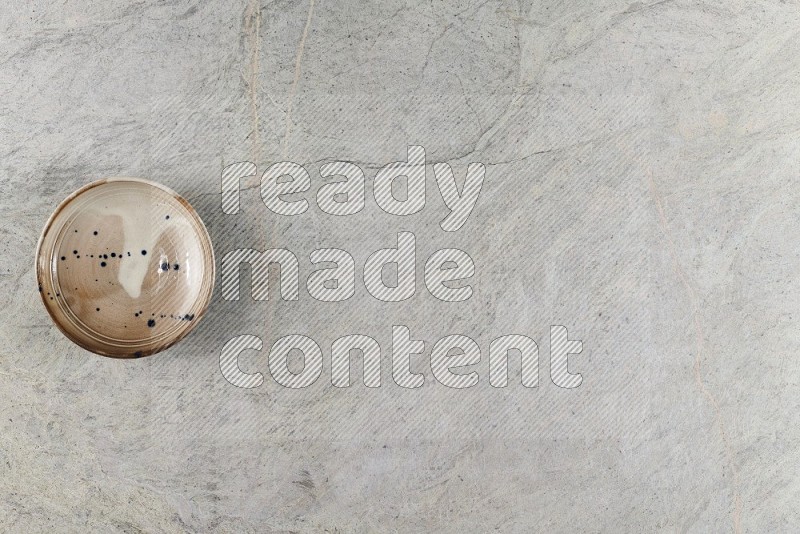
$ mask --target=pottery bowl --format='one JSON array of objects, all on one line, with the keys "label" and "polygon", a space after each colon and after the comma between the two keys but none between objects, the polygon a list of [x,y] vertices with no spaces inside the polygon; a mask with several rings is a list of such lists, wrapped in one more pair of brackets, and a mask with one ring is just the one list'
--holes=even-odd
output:
[{"label": "pottery bowl", "polygon": [[69,339],[89,351],[110,357],[140,357],[164,350],[179,341],[193,329],[207,308],[213,291],[215,261],[209,235],[201,220],[190,204],[173,191],[159,184],[137,178],[110,178],[91,183],[72,194],[59,205],[46,224],[38,244],[36,256],[36,271],[39,288],[45,307],[55,323]]}]

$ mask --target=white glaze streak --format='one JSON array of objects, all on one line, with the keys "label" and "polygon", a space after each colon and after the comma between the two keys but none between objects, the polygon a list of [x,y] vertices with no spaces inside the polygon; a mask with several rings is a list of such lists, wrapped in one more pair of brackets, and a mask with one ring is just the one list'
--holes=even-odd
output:
[{"label": "white glaze streak", "polygon": [[[118,281],[131,298],[139,298],[149,265],[152,261],[153,249],[164,230],[154,225],[150,210],[142,210],[142,206],[132,206],[124,197],[104,199],[104,206],[92,210],[101,216],[116,216],[120,218],[122,223],[123,243],[123,250],[122,254],[131,253],[130,257],[125,256],[123,261],[119,262]],[[141,254],[142,250],[148,251],[146,255]]]}]

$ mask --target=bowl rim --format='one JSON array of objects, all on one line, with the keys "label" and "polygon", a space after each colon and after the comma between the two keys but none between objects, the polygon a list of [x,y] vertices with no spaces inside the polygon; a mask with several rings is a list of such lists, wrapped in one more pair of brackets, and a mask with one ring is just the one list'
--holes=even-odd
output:
[{"label": "bowl rim", "polygon": [[[84,185],[71,193],[61,201],[48,218],[39,236],[34,257],[36,280],[44,307],[54,324],[69,340],[86,350],[95,354],[116,359],[127,359],[147,356],[161,352],[173,346],[194,330],[207,311],[212,300],[216,277],[216,260],[212,241],[207,228],[199,214],[189,202],[170,187],[148,179],[124,176],[114,176],[96,180]],[[197,224],[198,236],[207,247],[202,248],[207,253],[204,268],[208,265],[208,290],[199,302],[199,306],[190,325],[179,331],[163,345],[137,351],[132,355],[129,350],[124,353],[107,351],[95,346],[90,346],[63,325],[46,301],[42,288],[46,274],[41,262],[42,248],[47,236],[61,212],[75,199],[90,190],[108,184],[125,182],[143,184],[158,189],[172,197],[184,207]]]}]

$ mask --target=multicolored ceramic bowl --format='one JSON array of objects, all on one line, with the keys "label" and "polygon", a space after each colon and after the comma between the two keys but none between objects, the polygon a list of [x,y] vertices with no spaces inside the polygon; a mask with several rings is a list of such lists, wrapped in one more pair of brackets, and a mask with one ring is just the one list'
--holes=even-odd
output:
[{"label": "multicolored ceramic bowl", "polygon": [[50,217],[39,240],[36,256],[36,271],[39,288],[45,307],[55,323],[68,338],[89,351],[111,357],[140,357],[161,351],[176,343],[190,332],[207,309],[213,292],[215,262],[210,237],[200,218],[190,204],[169,188],[150,181],[134,178],[110,178],[88,184],[65,199]]}]

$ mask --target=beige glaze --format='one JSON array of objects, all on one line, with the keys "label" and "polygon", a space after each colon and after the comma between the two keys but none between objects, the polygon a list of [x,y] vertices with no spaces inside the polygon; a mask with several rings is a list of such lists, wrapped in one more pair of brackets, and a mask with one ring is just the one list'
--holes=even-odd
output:
[{"label": "beige glaze", "polygon": [[53,320],[70,339],[88,350],[104,355],[118,357],[137,357],[158,352],[177,342],[194,327],[210,301],[214,277],[214,258],[209,236],[199,217],[187,202],[169,189],[148,181],[130,178],[114,178],[92,183],[73,194],[58,207],[44,229],[37,252],[37,276],[43,301]]}]

